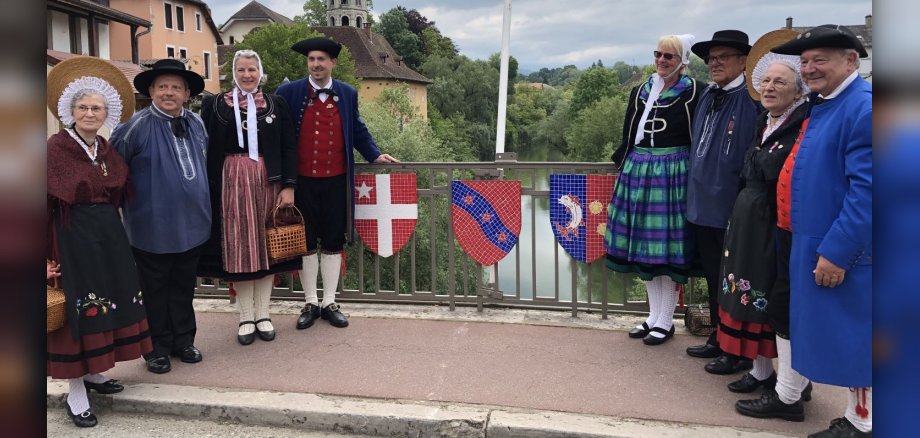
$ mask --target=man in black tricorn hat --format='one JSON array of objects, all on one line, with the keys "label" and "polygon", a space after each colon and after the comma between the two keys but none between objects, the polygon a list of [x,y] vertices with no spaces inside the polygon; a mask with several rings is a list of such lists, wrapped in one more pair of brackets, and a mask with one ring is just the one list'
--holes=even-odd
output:
[{"label": "man in black tricorn hat", "polygon": [[205,152],[207,145],[207,135],[201,117],[182,106],[192,97],[204,90],[204,79],[175,58],[156,61],[152,68],[137,75],[134,80],[135,90],[151,98],[151,105],[135,114],[129,121],[115,128],[110,141],[129,165],[134,194],[123,206],[123,220],[134,254],[143,292],[136,300],[146,307],[153,351],[145,356],[148,370],[157,374],[171,371],[170,355],[179,357],[182,362],[193,363],[202,361],[202,354],[193,344],[197,330],[193,304],[197,268],[201,245],[209,238],[211,225],[209,190],[206,174]]},{"label": "man in black tricorn hat", "polygon": [[[736,30],[715,31],[712,40],[695,43],[691,50],[708,64],[710,77],[713,82],[703,91],[693,116],[687,192],[687,214],[694,250],[694,265],[701,268],[707,281],[711,322],[717,330],[720,326],[718,299],[726,273],[719,272],[723,253],[724,236],[740,186],[740,174],[746,152],[753,143],[755,122],[761,106],[747,93],[744,72],[748,53],[752,50],[746,33]],[[732,374],[753,367],[750,360],[725,353],[720,349],[715,329],[705,344],[688,347],[687,354],[694,357],[715,358],[703,367],[708,372],[715,374]],[[751,373],[762,380],[768,378],[773,369],[754,369]]]},{"label": "man in black tricorn hat", "polygon": [[[293,114],[299,154],[298,182],[295,194],[295,204],[305,217],[308,255],[304,256],[301,280],[304,288],[306,303],[296,324],[297,329],[305,329],[313,325],[316,319],[324,319],[336,327],[345,327],[349,324],[335,300],[342,261],[344,243],[352,241],[354,201],[353,194],[355,148],[369,162],[383,163],[399,161],[389,155],[381,153],[359,115],[357,91],[352,87],[331,77],[342,45],[328,38],[309,38],[292,45],[293,50],[306,56],[309,73],[307,77],[283,85],[276,91],[289,105]],[[318,301],[316,281],[321,268],[324,289],[322,306]],[[321,257],[316,253],[321,249]]]},{"label": "man in black tricorn hat", "polygon": [[872,422],[872,86],[858,75],[859,58],[868,55],[862,44],[849,28],[836,25],[823,25],[803,32],[798,38],[772,49],[775,53],[799,55],[802,65],[801,75],[813,93],[810,97],[813,103],[804,135],[792,154],[791,197],[790,214],[793,238],[790,260],[790,338],[793,368],[812,381],[850,388],[849,404],[844,417],[833,420],[829,429],[809,436],[822,438],[871,436]]}]

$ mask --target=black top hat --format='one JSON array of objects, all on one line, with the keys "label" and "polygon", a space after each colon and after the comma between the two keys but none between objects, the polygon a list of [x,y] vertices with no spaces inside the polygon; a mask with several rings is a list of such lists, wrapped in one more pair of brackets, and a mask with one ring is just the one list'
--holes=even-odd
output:
[{"label": "black top hat", "polygon": [[714,33],[711,40],[699,42],[693,45],[691,49],[693,53],[704,60],[708,58],[710,48],[714,46],[723,46],[735,48],[739,50],[746,55],[750,52],[752,46],[748,44],[749,39],[747,34],[741,31],[735,30],[721,30]]},{"label": "black top hat", "polygon": [[868,54],[858,37],[847,27],[840,25],[825,24],[808,30],[799,35],[797,38],[773,48],[771,51],[779,54],[798,55],[807,50],[817,48],[835,48],[852,49],[856,50],[861,58],[867,58]]},{"label": "black top hat", "polygon": [[330,39],[321,37],[317,37],[299,41],[292,46],[291,49],[308,57],[310,51],[318,50],[327,53],[332,58],[337,58],[342,48],[342,45]]},{"label": "black top hat", "polygon": [[192,71],[186,69],[185,64],[176,59],[167,58],[156,61],[151,68],[138,74],[133,81],[135,88],[138,92],[149,97],[149,87],[154,82],[155,78],[161,75],[168,74],[178,75],[187,81],[191,97],[203,92],[205,86],[203,78],[198,74]]}]

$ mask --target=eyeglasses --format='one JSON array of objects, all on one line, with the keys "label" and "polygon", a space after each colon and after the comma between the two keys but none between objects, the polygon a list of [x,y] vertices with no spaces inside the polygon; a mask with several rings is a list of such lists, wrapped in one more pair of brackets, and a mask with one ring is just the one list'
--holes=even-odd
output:
[{"label": "eyeglasses", "polygon": [[657,59],[663,56],[665,60],[670,61],[677,57],[678,57],[678,55],[667,53],[662,52],[655,50],[657,51],[653,51],[654,58]]},{"label": "eyeglasses", "polygon": [[714,61],[721,64],[727,62],[731,57],[735,57],[746,56],[745,54],[741,53],[736,53],[734,54],[727,54],[712,56],[708,56],[705,60],[707,64],[712,64]]},{"label": "eyeglasses", "polygon": [[781,79],[777,79],[763,78],[760,83],[762,88],[772,84],[776,90],[780,90],[786,88],[789,84]]},{"label": "eyeglasses", "polygon": [[102,113],[105,109],[106,108],[99,106],[94,106],[90,107],[85,105],[80,105],[75,108],[77,112],[84,113],[90,111],[95,114]]}]

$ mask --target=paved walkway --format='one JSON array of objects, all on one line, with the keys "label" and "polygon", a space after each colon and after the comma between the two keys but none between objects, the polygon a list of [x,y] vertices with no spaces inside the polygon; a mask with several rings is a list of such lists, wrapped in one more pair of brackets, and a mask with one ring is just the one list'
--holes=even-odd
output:
[{"label": "paved walkway", "polygon": [[276,341],[242,346],[236,342],[238,316],[226,300],[197,300],[198,316],[197,346],[203,351],[204,362],[186,365],[174,359],[172,372],[160,376],[147,372],[141,360],[120,364],[106,375],[126,382],[342,396],[382,400],[401,400],[482,405],[727,427],[800,436],[826,428],[831,419],[840,415],[846,402],[846,389],[815,385],[813,400],[807,404],[805,423],[753,419],[735,414],[734,401],[753,396],[730,393],[724,385],[741,376],[715,376],[702,371],[706,360],[687,357],[684,349],[704,339],[687,335],[679,321],[675,338],[661,346],[649,347],[622,332],[641,318],[615,315],[606,321],[591,313],[572,319],[567,312],[490,309],[479,315],[471,307],[449,312],[446,307],[383,305],[344,303],[343,310],[350,315],[350,327],[339,330],[322,321],[306,331],[294,329],[299,303],[278,301],[271,306],[277,333]]}]

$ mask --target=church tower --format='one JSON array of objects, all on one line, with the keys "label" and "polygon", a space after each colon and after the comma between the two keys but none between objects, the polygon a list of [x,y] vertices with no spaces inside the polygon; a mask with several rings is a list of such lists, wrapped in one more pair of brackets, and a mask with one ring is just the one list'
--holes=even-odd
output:
[{"label": "church tower", "polygon": [[328,26],[345,26],[363,28],[367,20],[367,15],[366,0],[328,0],[326,17]]}]

